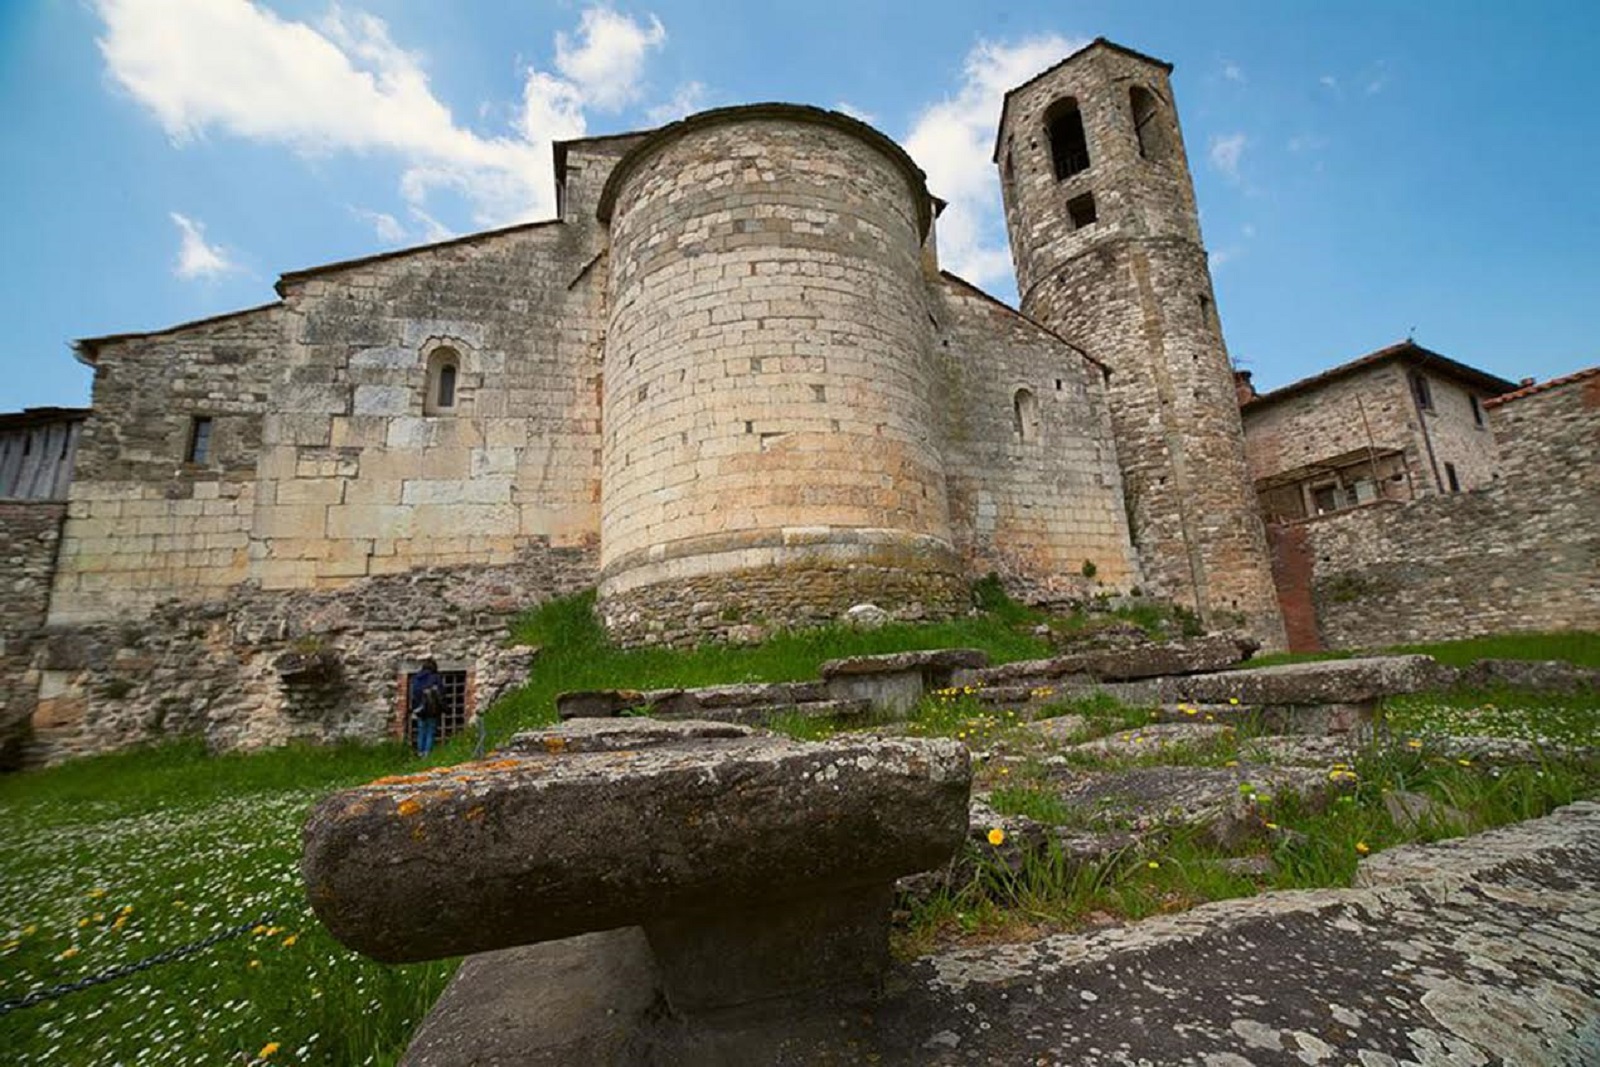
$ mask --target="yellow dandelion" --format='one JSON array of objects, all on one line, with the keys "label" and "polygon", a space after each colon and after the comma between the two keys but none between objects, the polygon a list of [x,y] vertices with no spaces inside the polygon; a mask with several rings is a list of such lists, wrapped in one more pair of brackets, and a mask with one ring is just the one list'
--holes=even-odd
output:
[{"label": "yellow dandelion", "polygon": [[261,963],[259,959],[251,959],[247,966],[250,969],[260,968]]},{"label": "yellow dandelion", "polygon": [[1457,760],[1458,764],[1462,766],[1471,766],[1473,762],[1469,759],[1465,758],[1461,758]]},{"label": "yellow dandelion", "polygon": [[1370,852],[1370,848],[1365,841],[1357,841],[1354,847],[1357,852],[1362,855],[1366,855]]},{"label": "yellow dandelion", "polygon": [[258,1059],[267,1059],[277,1052],[280,1047],[280,1042],[269,1042],[261,1048],[258,1054]]},{"label": "yellow dandelion", "polygon": [[1419,749],[1423,747],[1423,742],[1419,739],[1414,738],[1407,741],[1407,746],[1414,749]]},{"label": "yellow dandelion", "polygon": [[66,949],[58,955],[57,960],[67,960],[72,958],[80,953],[80,949],[74,946]]},{"label": "yellow dandelion", "polygon": [[108,893],[107,889],[98,887],[88,891],[87,896],[92,899],[99,899],[105,897]]},{"label": "yellow dandelion", "polygon": [[1275,830],[1279,829],[1279,825],[1273,822],[1269,821],[1264,823],[1265,827],[1270,830]]},{"label": "yellow dandelion", "polygon": [[1147,867],[1151,869],[1159,869],[1160,865],[1158,861],[1152,860],[1147,862]]},{"label": "yellow dandelion", "polygon": [[77,925],[80,929],[88,926],[91,920],[86,917],[78,921]]},{"label": "yellow dandelion", "polygon": [[257,925],[251,929],[250,933],[256,936],[260,936],[268,933],[268,927],[265,925]]},{"label": "yellow dandelion", "polygon": [[994,827],[988,832],[987,837],[988,843],[992,846],[998,847],[1003,844],[1006,838],[1004,830],[998,827]]},{"label": "yellow dandelion", "polygon": [[283,947],[291,947],[298,941],[298,934],[292,934],[284,939],[282,943]]},{"label": "yellow dandelion", "polygon": [[1236,706],[1240,704],[1239,698],[1235,697],[1230,697],[1228,701],[1230,705]]},{"label": "yellow dandelion", "polygon": [[1007,775],[1011,772],[1009,767],[1002,767],[999,772],[1003,775]]}]

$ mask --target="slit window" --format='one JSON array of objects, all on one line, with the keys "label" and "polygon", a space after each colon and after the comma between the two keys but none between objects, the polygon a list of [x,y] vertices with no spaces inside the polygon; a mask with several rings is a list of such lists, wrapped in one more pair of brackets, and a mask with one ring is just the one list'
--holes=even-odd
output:
[{"label": "slit window", "polygon": [[213,426],[213,418],[200,416],[192,418],[185,457],[187,463],[201,465],[207,463],[210,455]]},{"label": "slit window", "polygon": [[1055,177],[1061,180],[1089,169],[1090,161],[1086,135],[1077,101],[1071,97],[1055,102],[1046,113],[1045,124],[1050,144]]},{"label": "slit window", "polygon": [[456,408],[460,367],[460,356],[453,348],[442,347],[435,350],[429,357],[424,409],[424,415],[448,414]]},{"label": "slit window", "polygon": [[[441,742],[459,733],[466,725],[469,719],[468,698],[469,693],[468,672],[464,670],[439,670],[444,696],[444,707],[439,726],[436,740]],[[407,672],[402,679],[401,696],[407,743],[414,748],[416,743],[416,724],[410,719],[409,695],[414,672]]]},{"label": "slit window", "polygon": [[1162,160],[1170,156],[1171,146],[1166,123],[1159,98],[1152,91],[1140,86],[1130,87],[1130,102],[1136,139],[1141,157],[1150,161]]},{"label": "slit window", "polygon": [[1484,409],[1478,397],[1474,394],[1469,394],[1469,401],[1474,422],[1477,427],[1482,428],[1486,427],[1486,418]]},{"label": "slit window", "polygon": [[1457,493],[1461,492],[1461,486],[1456,468],[1452,463],[1446,462],[1444,465],[1449,491],[1453,493]]},{"label": "slit window", "polygon": [[1067,208],[1074,230],[1082,229],[1091,225],[1097,221],[1097,211],[1094,197],[1092,193],[1086,193],[1068,200]]},{"label": "slit window", "polygon": [[1411,376],[1411,383],[1416,402],[1421,409],[1431,411],[1434,407],[1431,389],[1427,380],[1422,374],[1413,372]]},{"label": "slit window", "polygon": [[1026,443],[1036,441],[1039,435],[1039,414],[1037,400],[1032,391],[1026,388],[1015,391],[1013,403],[1013,427],[1019,441]]}]

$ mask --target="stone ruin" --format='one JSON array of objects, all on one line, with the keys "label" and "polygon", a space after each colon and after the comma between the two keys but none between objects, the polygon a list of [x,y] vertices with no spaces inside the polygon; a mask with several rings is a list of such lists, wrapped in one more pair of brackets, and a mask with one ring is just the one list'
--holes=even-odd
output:
[{"label": "stone ruin", "polygon": [[[486,761],[385,778],[325,799],[306,824],[303,870],[314,911],[341,942],[384,962],[468,956],[401,1061],[410,1067],[504,1064],[636,1064],[1277,1063],[1600,1063],[1600,804],[1575,804],[1545,819],[1442,844],[1406,846],[1364,860],[1355,889],[1264,894],[1131,924],[892,963],[887,940],[894,900],[970,879],[973,854],[1015,867],[1027,851],[1057,846],[1075,864],[1136,848],[1177,824],[1201,827],[1220,842],[1273,831],[1249,806],[1249,792],[1288,790],[1319,804],[1344,788],[1342,768],[1377,698],[1447,684],[1456,673],[1422,656],[1223,671],[1208,669],[1231,653],[1210,639],[1134,657],[1094,652],[990,669],[972,653],[911,653],[833,663],[818,684],[568,695],[560,727],[522,734]],[[1072,715],[1032,722],[1015,751],[998,744],[973,756],[957,741],[855,733],[805,744],[734,722],[621,716],[623,709],[757,719],[779,707],[875,700],[881,731],[892,732],[912,675],[928,686],[954,683],[1021,711],[1051,681],[1094,676],[1098,686],[1138,685],[1177,702],[1148,726],[1086,741]],[[971,760],[1035,759],[1059,770],[1060,796],[1085,812],[1115,811],[1118,825],[1063,829],[997,813],[972,787]],[[1257,737],[1223,768],[1165,766],[1159,756],[1173,745],[1207,745],[1233,728],[1200,710],[1279,713],[1260,722],[1290,732]],[[1451,812],[1399,791],[1386,799],[1398,820],[1447,821]],[[1084,769],[1084,761],[1143,752],[1156,760],[1114,773]],[[1564,669],[1544,679],[1551,685],[1596,688],[1597,673]],[[1458,750],[1489,760],[1525,760],[1538,753],[1494,746]],[[848,697],[829,686],[841,678],[876,695]],[[1186,665],[1196,674],[1145,675]]]}]

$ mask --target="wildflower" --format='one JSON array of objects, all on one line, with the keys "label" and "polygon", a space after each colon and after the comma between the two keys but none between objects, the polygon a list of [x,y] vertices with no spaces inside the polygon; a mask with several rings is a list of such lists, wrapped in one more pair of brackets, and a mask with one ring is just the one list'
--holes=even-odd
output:
[{"label": "wildflower", "polygon": [[1459,758],[1457,761],[1458,765],[1470,767],[1472,764],[1472,760],[1465,758]]},{"label": "wildflower", "polygon": [[1226,767],[1235,767],[1239,766],[1239,760],[1227,760],[1224,765]]},{"label": "wildflower", "polygon": [[1263,823],[1266,828],[1270,830],[1275,830],[1279,829],[1279,825],[1273,822],[1268,821]]},{"label": "wildflower", "polygon": [[1236,706],[1240,704],[1239,698],[1235,697],[1229,697],[1228,702],[1231,705]]},{"label": "wildflower", "polygon": [[284,939],[282,943],[283,947],[292,947],[298,939],[298,934],[292,934]]},{"label": "wildflower", "polygon": [[88,891],[87,896],[92,899],[100,899],[104,897],[109,893],[107,889],[98,887]]},{"label": "wildflower", "polygon": [[23,936],[33,936],[37,931],[37,924],[30,924],[22,930]]},{"label": "wildflower", "polygon": [[1147,862],[1147,867],[1151,869],[1159,869],[1160,865],[1158,861],[1152,860]]},{"label": "wildflower", "polygon": [[1003,844],[1006,838],[1004,830],[998,827],[994,827],[988,832],[987,837],[988,843],[992,846],[998,847]]},{"label": "wildflower", "polygon": [[253,959],[248,962],[247,968],[252,969],[259,968],[261,964],[259,959]]},{"label": "wildflower", "polygon": [[1007,775],[1011,772],[1009,767],[1001,767],[999,772],[1003,775]]},{"label": "wildflower", "polygon": [[1363,856],[1367,855],[1370,851],[1370,848],[1365,841],[1357,841],[1354,847],[1356,851]]},{"label": "wildflower", "polygon": [[58,955],[57,960],[67,960],[72,958],[80,953],[80,949],[74,946],[66,949]]},{"label": "wildflower", "polygon": [[277,1052],[280,1047],[280,1043],[276,1041],[265,1044],[258,1054],[258,1059],[267,1059]]},{"label": "wildflower", "polygon": [[260,936],[268,933],[268,926],[259,924],[251,929],[250,933],[255,936]]},{"label": "wildflower", "polygon": [[1414,738],[1407,741],[1407,746],[1414,749],[1419,749],[1423,747],[1423,742],[1419,739]]}]

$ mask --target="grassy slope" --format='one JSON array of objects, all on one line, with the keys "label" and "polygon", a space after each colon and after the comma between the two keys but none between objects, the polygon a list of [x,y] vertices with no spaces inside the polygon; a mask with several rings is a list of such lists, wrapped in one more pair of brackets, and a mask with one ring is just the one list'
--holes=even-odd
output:
[{"label": "grassy slope", "polygon": [[[417,764],[400,746],[281,749],[247,755],[208,757],[196,742],[182,741],[0,778],[0,815],[13,830],[0,843],[0,1000],[100,971],[276,911],[269,925],[183,961],[0,1018],[0,1043],[13,1063],[391,1063],[449,975],[452,963],[384,968],[347,952],[323,932],[304,904],[297,871],[299,826],[310,804],[327,791]],[[607,645],[585,597],[547,605],[524,620],[516,637],[544,646],[529,684],[488,714],[492,740],[552,719],[556,693],[577,688],[645,688],[810,678],[828,657],[934,647],[979,647],[1000,662],[1049,654],[1026,629],[1038,619],[999,602],[988,615],[946,624],[890,627],[865,633],[834,629],[779,635],[757,647],[619,651]],[[1052,873],[1044,863],[980,898],[951,898],[931,906],[970,918],[988,908],[1002,925],[1096,912],[1133,915],[1260,887],[1260,880],[1211,874],[1210,860],[1179,840],[1160,856],[1104,870]],[[1351,834],[1379,848],[1391,839],[1366,804],[1326,826],[1309,813],[1303,827],[1326,840],[1312,856],[1280,856],[1295,882],[1342,879],[1353,865]],[[1454,663],[1480,655],[1571,659],[1600,666],[1600,634],[1458,642],[1424,649]],[[1495,808],[1531,814],[1577,788],[1563,775],[1559,788],[1510,789]],[[982,735],[949,709],[930,701],[920,732]],[[1404,776],[1465,800],[1467,786],[1440,767],[1432,777]],[[471,738],[443,747],[435,761],[456,762],[470,755]],[[1084,707],[1115,724],[1128,722],[1128,709]],[[1422,705],[1406,712],[1424,726],[1434,712]],[[1593,708],[1576,707],[1571,716],[1592,725]],[[923,931],[940,928],[936,914],[919,918]]]}]

